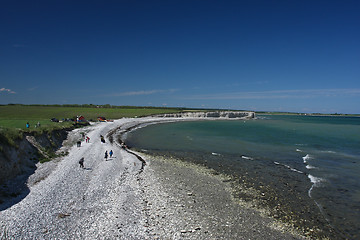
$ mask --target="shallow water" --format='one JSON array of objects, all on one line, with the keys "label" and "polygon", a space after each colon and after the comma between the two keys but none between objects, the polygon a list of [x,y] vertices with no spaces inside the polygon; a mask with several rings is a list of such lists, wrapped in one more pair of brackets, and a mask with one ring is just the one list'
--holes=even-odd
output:
[{"label": "shallow water", "polygon": [[[128,134],[127,139],[127,145],[153,153],[165,155],[174,155],[185,160],[195,162],[233,176],[234,182],[245,183],[250,187],[260,190],[266,201],[259,197],[258,203],[265,205],[271,209],[273,215],[289,220],[297,225],[313,227],[323,227],[329,224],[341,238],[348,238],[352,239],[360,237],[360,188],[360,118],[354,117],[296,116],[285,116],[262,115],[257,120],[205,121],[181,122],[152,125],[139,129]],[[246,196],[239,191],[234,193],[239,198],[251,201],[255,196]],[[334,237],[335,232],[327,232],[327,236]],[[295,216],[290,215],[295,212]]]}]

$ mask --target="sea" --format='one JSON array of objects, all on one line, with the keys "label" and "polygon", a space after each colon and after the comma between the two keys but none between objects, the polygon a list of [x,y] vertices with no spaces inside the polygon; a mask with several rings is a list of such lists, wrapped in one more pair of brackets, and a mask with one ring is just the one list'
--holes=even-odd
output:
[{"label": "sea", "polygon": [[319,238],[326,237],[333,239],[360,239],[360,117],[340,116],[286,115],[257,115],[256,119],[248,120],[222,120],[182,121],[159,124],[153,124],[138,128],[126,134],[126,144],[130,147],[148,154],[173,157],[212,169],[217,174],[223,174],[231,177],[232,195],[241,202],[247,202],[255,208],[264,209],[270,216],[285,222],[306,234]]}]

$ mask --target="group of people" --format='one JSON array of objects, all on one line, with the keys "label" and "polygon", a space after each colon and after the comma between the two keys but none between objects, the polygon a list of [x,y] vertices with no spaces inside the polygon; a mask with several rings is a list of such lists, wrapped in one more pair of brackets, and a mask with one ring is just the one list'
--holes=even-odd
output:
[{"label": "group of people", "polygon": [[[108,151],[106,149],[104,157],[106,162],[109,159],[107,158],[112,158],[113,156],[113,152],[111,149],[108,153]],[[84,168],[84,157],[82,157],[79,161],[80,168]],[[122,141],[120,140],[121,146],[124,150],[125,149],[127,148],[126,144]],[[88,136],[84,136],[86,142],[88,143],[90,142],[90,138]],[[101,142],[104,143],[105,143],[105,141],[104,136],[100,135]],[[81,141],[78,141],[77,143],[79,148],[81,145]]]},{"label": "group of people", "polygon": [[[84,136],[84,138],[86,143],[90,143],[90,137],[86,136]],[[77,147],[81,147],[81,143],[82,139],[81,138],[78,142],[77,140]]]},{"label": "group of people", "polygon": [[[105,152],[105,156],[104,157],[106,162],[108,158],[112,158],[113,155],[113,151],[111,149],[108,153],[107,149]],[[80,168],[84,168],[84,157],[82,157],[79,161]]]},{"label": "group of people", "polygon": [[107,160],[110,155],[110,157],[111,159],[113,155],[113,151],[111,149],[109,153],[108,153],[107,149],[105,152],[105,156],[104,157],[107,162]]},{"label": "group of people", "polygon": [[[41,126],[40,122],[39,122],[33,126],[35,126],[35,128],[36,128]],[[26,124],[26,128],[30,128],[30,124],[28,121]]]}]

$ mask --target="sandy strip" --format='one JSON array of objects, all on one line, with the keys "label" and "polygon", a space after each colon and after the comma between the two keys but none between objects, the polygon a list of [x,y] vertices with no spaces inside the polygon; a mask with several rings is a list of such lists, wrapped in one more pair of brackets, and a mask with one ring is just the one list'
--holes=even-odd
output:
[{"label": "sandy strip", "polygon": [[[69,136],[69,144],[63,147],[69,149],[68,155],[51,163],[40,165],[35,174],[29,178],[28,185],[30,191],[22,201],[0,212],[0,237],[5,232],[10,239],[262,239],[304,239],[290,233],[290,231],[258,212],[241,206],[232,199],[226,179],[214,175],[208,170],[172,159],[155,158],[138,153],[147,163],[143,168],[142,163],[136,156],[120,148],[116,141],[109,141],[111,136],[106,133],[122,133],[143,122],[172,121],[175,119],[142,118],[144,119],[125,119],[117,120],[112,123],[99,123],[82,130],[91,138],[90,142],[78,148],[72,144],[71,138],[76,139],[80,131],[75,129]],[[114,150],[114,158],[104,161],[104,151]],[[85,169],[79,168],[78,159],[85,157]],[[105,144],[100,143],[99,135],[108,136]]]}]

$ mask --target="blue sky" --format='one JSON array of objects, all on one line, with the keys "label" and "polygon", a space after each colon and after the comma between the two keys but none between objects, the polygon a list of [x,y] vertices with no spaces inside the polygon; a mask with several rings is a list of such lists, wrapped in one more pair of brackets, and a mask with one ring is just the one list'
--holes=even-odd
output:
[{"label": "blue sky", "polygon": [[0,104],[17,103],[30,104],[98,104],[238,109],[243,110],[337,113],[360,113],[360,1],[315,1],[262,1],[258,0],[236,1],[177,0],[157,1],[144,0],[92,1],[68,1],[64,0],[40,1],[12,1],[0,2]]}]

